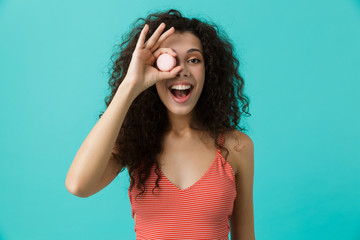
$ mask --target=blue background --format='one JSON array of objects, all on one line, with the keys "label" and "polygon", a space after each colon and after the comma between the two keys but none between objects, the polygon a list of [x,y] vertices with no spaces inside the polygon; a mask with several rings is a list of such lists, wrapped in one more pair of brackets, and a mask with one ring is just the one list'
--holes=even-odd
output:
[{"label": "blue background", "polygon": [[186,17],[200,17],[218,24],[228,35],[234,44],[246,85],[245,91],[250,98],[250,117],[244,122],[249,130],[247,134],[254,140],[255,152],[254,203],[256,240],[339,239],[360,239],[360,153],[359,74],[360,58],[360,0],[300,1],[274,0],[218,1],[63,1],[28,0],[24,1],[0,1],[0,102],[1,106],[0,131],[0,239],[135,239],[134,227],[127,190],[129,184],[127,171],[122,172],[107,188],[88,198],[79,198],[72,195],[65,188],[66,174],[79,147],[98,119],[98,114],[105,109],[104,99],[108,92],[107,84],[110,59],[114,47],[136,19],[156,10],[165,10],[172,7],[180,9]]}]

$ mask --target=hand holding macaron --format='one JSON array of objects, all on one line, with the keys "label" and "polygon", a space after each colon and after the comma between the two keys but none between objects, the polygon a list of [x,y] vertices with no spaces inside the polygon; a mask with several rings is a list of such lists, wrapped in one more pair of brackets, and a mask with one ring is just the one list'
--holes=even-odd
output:
[{"label": "hand holding macaron", "polygon": [[[175,66],[176,64],[175,58],[176,54],[172,49],[161,47],[163,41],[173,34],[176,28],[172,27],[163,33],[162,33],[165,28],[165,24],[161,23],[149,38],[146,41],[146,36],[149,30],[149,25],[146,23],[141,31],[134,50],[131,59],[124,81],[134,89],[135,95],[138,95],[142,92],[160,81],[174,78],[182,68],[181,66]],[[159,64],[160,68],[158,67],[156,62],[159,58]],[[161,57],[161,55],[166,55]]]},{"label": "hand holding macaron", "polygon": [[176,60],[173,56],[168,53],[162,53],[157,59],[156,64],[157,66],[160,71],[166,71],[166,72],[171,70],[172,69],[176,66]]}]

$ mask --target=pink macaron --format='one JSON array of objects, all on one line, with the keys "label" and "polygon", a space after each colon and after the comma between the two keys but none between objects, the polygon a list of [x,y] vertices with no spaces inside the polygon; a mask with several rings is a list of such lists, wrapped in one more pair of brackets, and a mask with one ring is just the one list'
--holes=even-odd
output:
[{"label": "pink macaron", "polygon": [[167,53],[162,53],[157,59],[157,67],[162,71],[169,71],[175,67],[176,63],[176,59],[171,55]]}]

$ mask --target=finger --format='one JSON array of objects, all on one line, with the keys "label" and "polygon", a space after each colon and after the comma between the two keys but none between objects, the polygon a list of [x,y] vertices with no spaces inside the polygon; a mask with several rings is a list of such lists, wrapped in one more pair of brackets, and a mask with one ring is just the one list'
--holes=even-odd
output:
[{"label": "finger", "polygon": [[160,71],[159,74],[159,79],[161,80],[175,78],[178,72],[179,72],[183,69],[182,68],[181,66],[178,66],[172,69],[172,70],[168,72],[164,72]]},{"label": "finger", "polygon": [[149,28],[148,24],[145,24],[145,25],[142,30],[140,34],[139,38],[136,45],[136,48],[143,48],[147,32],[148,32]]},{"label": "finger", "polygon": [[173,49],[169,48],[160,48],[156,50],[153,54],[154,57],[157,58],[162,54],[164,53],[168,53],[174,57],[176,57],[176,53]]},{"label": "finger", "polygon": [[145,48],[151,49],[154,45],[159,37],[161,33],[164,29],[166,25],[164,24],[166,23],[161,23],[150,38],[149,38],[145,44]]},{"label": "finger", "polygon": [[175,32],[175,28],[173,27],[171,27],[171,28],[167,30],[167,31],[162,34],[154,46],[153,46],[151,50],[152,52],[156,50],[160,45],[163,41]]}]

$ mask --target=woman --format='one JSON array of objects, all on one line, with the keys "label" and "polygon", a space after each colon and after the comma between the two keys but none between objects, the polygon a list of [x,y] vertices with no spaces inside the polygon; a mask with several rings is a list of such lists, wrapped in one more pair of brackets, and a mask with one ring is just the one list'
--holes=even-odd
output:
[{"label": "woman", "polygon": [[[150,14],[145,20],[141,18],[136,21],[133,29],[120,45],[120,51],[116,54],[110,81],[111,93],[106,99],[107,108],[80,147],[69,170],[66,180],[66,187],[73,194],[80,197],[88,197],[98,192],[109,184],[126,167],[131,179],[129,194],[137,239],[227,239],[231,229],[231,239],[255,239],[254,232],[253,201],[254,150],[252,140],[243,132],[244,128],[237,129],[242,113],[250,115],[247,111],[249,101],[243,93],[244,81],[238,72],[239,62],[234,56],[231,44],[216,26],[194,19],[184,18],[178,10]],[[168,71],[159,71],[156,61],[161,54],[169,54],[175,58],[177,65]],[[239,100],[242,104],[241,112],[238,105]]]}]

